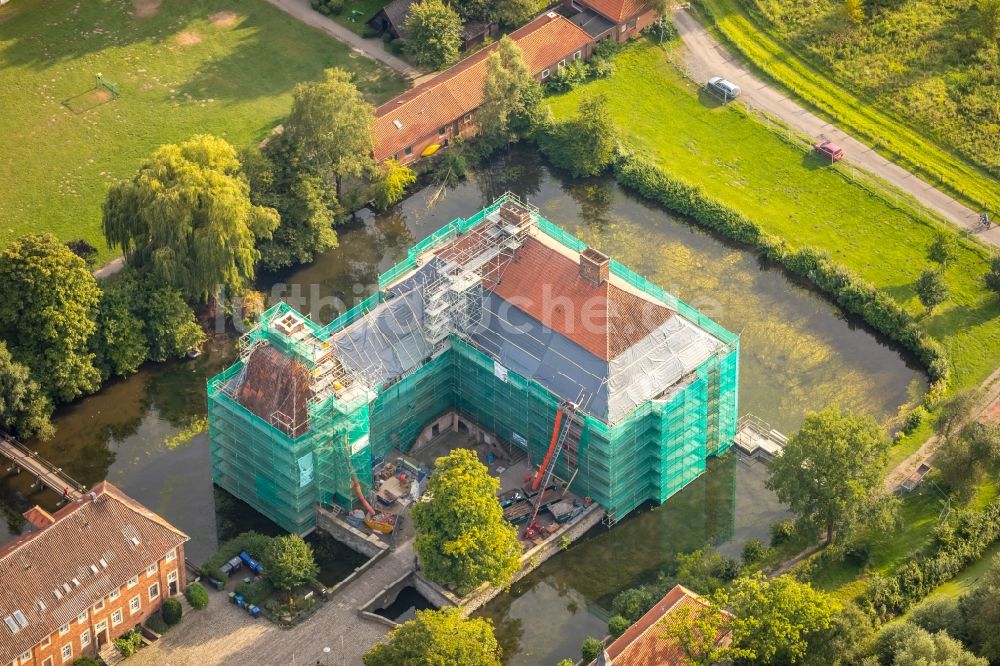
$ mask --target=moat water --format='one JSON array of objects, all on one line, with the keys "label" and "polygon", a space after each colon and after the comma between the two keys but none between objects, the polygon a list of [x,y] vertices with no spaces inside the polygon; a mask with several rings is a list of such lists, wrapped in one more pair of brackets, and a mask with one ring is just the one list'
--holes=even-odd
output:
[{"label": "moat water", "polygon": [[[378,274],[403,258],[411,245],[456,217],[467,217],[508,189],[538,206],[545,217],[677,295],[741,335],[740,413],[751,412],[790,434],[808,413],[835,402],[846,408],[864,409],[883,421],[895,416],[900,406],[921,393],[926,381],[918,366],[864,326],[848,319],[824,298],[743,249],[721,241],[621,189],[609,178],[570,180],[552,172],[527,151],[515,150],[454,188],[420,190],[386,214],[371,216],[338,230],[340,246],[297,270],[260,276],[258,289],[287,300],[325,322],[374,291]],[[577,658],[583,637],[604,634],[610,600],[620,590],[653,580],[671,556],[709,544],[735,556],[748,538],[766,536],[770,524],[784,512],[763,485],[767,468],[729,457],[711,462],[708,472],[660,507],[638,511],[609,531],[600,527],[540,568],[481,612],[494,620],[508,664],[551,664],[565,657]],[[58,410],[56,437],[29,445],[86,486],[107,478],[191,535],[187,556],[197,563],[215,550],[217,542],[247,529],[278,532],[266,519],[211,484],[208,440],[203,431],[206,409],[205,382],[236,357],[232,332],[211,338],[199,359],[144,367],[136,376],[109,384],[100,393]],[[59,498],[30,487],[32,478],[7,474],[0,485],[0,501],[12,515],[36,502],[53,509]],[[5,521],[0,521],[0,541],[10,536]]]}]

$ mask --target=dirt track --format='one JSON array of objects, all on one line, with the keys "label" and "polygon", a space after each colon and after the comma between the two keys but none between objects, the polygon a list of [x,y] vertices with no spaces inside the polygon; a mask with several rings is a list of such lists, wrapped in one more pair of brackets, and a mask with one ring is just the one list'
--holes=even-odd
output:
[{"label": "dirt track", "polygon": [[832,124],[801,107],[798,103],[751,72],[742,60],[733,56],[717,42],[697,20],[684,10],[674,13],[674,21],[686,48],[685,64],[694,81],[703,82],[712,76],[722,76],[736,83],[742,90],[740,101],[750,108],[757,109],[779,119],[794,129],[817,139],[828,139],[844,147],[846,161],[880,177],[958,225],[973,230],[981,242],[1000,247],[1000,227],[994,226],[989,232],[981,229],[977,213],[890,161],[870,147],[846,134]]}]

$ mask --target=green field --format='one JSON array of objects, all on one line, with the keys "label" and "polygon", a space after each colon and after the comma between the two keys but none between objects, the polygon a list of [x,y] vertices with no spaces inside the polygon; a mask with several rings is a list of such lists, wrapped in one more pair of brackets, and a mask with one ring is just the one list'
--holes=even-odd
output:
[{"label": "green field", "polygon": [[[261,141],[289,110],[291,91],[297,82],[319,79],[326,67],[341,66],[356,73],[360,87],[375,101],[386,100],[404,88],[404,82],[388,70],[260,0],[196,0],[162,3],[158,0],[18,0],[0,8],[0,134],[5,148],[0,170],[0,246],[28,232],[49,231],[66,240],[82,237],[101,250],[100,261],[111,257],[100,234],[101,205],[110,181],[131,175],[157,145],[183,140],[199,132],[218,134],[239,147]],[[121,86],[121,96],[116,99],[94,87],[97,72]]]},{"label": "green field", "polygon": [[1000,301],[981,284],[989,253],[972,240],[962,239],[959,260],[945,271],[951,297],[930,316],[924,316],[913,287],[920,272],[930,265],[926,252],[937,232],[955,233],[953,229],[883,188],[882,184],[855,174],[842,166],[830,167],[808,153],[807,143],[785,135],[748,116],[738,103],[721,107],[680,76],[666,50],[643,41],[626,50],[615,60],[615,73],[609,78],[590,82],[565,95],[548,99],[557,118],[573,114],[581,97],[599,93],[607,94],[611,113],[626,141],[676,176],[701,187],[709,195],[743,213],[763,229],[784,239],[793,247],[807,246],[826,251],[838,262],[890,294],[921,319],[921,325],[944,344],[954,368],[953,386],[957,389],[977,385],[1000,363]]},{"label": "green field", "polygon": [[[1000,60],[995,44],[987,46],[974,33],[975,14],[971,0],[917,0],[907,3],[879,3],[877,12],[860,27],[848,26],[841,1],[767,0],[703,0],[717,36],[737,49],[759,70],[849,132],[869,143],[883,154],[978,209],[995,210],[1000,193],[1000,111],[995,102],[1000,93]],[[759,7],[769,19],[759,11],[747,11],[747,6]]]}]

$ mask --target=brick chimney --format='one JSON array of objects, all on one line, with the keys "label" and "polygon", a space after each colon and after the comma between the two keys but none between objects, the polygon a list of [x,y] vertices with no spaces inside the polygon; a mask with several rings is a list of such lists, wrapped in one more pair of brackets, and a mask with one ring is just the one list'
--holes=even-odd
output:
[{"label": "brick chimney", "polygon": [[507,200],[499,207],[499,216],[504,223],[514,225],[521,228],[526,227],[531,223],[531,213],[527,208],[511,200]]},{"label": "brick chimney", "polygon": [[585,248],[580,255],[579,270],[580,276],[595,285],[600,285],[608,281],[609,273],[609,257],[606,255],[592,248]]},{"label": "brick chimney", "polygon": [[56,522],[53,516],[37,505],[22,514],[29,523],[38,530],[42,530]]}]

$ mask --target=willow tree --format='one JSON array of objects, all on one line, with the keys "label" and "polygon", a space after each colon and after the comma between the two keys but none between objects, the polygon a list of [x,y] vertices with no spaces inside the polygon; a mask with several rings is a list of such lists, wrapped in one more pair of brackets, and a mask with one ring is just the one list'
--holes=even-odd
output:
[{"label": "willow tree", "polygon": [[371,156],[372,146],[371,128],[374,121],[374,108],[362,95],[353,83],[351,74],[339,69],[326,69],[324,81],[300,84],[294,90],[292,108],[279,142],[288,159],[294,161],[298,169],[304,169],[335,182],[338,198],[341,193],[344,176],[359,176],[374,169],[375,163]]},{"label": "willow tree", "polygon": [[521,550],[515,529],[506,522],[496,497],[499,490],[499,482],[477,458],[475,452],[465,449],[456,449],[437,460],[427,490],[428,500],[413,507],[412,514],[416,533],[414,548],[420,559],[421,567],[428,577],[442,585],[453,585],[461,591],[469,591],[487,580],[497,587],[506,585],[518,569]]},{"label": "willow tree", "polygon": [[251,204],[249,186],[241,171],[241,165],[232,146],[222,139],[207,135],[199,135],[186,142],[159,147],[134,178],[113,185],[104,204],[103,229],[109,246],[120,248],[130,265],[150,270],[165,284],[177,289],[189,300],[205,302],[220,289],[241,294],[253,279],[257,260],[256,240],[270,237],[279,224],[278,214],[273,209]]},{"label": "willow tree", "polygon": [[522,49],[505,35],[488,57],[483,102],[477,114],[483,142],[487,149],[495,149],[512,142],[530,132],[541,119],[542,89],[525,64]]},{"label": "willow tree", "polygon": [[88,344],[96,329],[95,318],[101,291],[84,261],[49,233],[22,237],[4,249],[0,255],[0,337],[6,340],[14,360],[29,367],[33,376],[47,394],[56,401],[69,401],[97,390],[101,379]]}]

